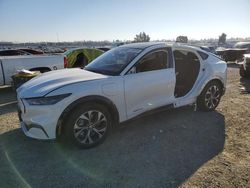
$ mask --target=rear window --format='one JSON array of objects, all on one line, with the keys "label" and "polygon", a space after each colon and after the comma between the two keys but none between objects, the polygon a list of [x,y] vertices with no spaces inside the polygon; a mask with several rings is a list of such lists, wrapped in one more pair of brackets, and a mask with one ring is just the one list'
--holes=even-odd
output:
[{"label": "rear window", "polygon": [[197,51],[200,56],[203,60],[206,60],[207,59],[209,55],[203,52],[199,51]]}]

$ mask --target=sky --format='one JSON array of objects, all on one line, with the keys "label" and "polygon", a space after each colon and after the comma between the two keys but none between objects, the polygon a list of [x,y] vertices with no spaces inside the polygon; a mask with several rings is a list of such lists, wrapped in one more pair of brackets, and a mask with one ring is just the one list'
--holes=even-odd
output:
[{"label": "sky", "polygon": [[152,40],[173,39],[180,35],[188,36],[189,39],[200,39],[217,38],[222,32],[226,33],[228,38],[235,37],[250,37],[250,0],[151,0],[0,0],[0,41],[25,42],[33,42],[50,41],[55,42],[92,40],[96,41],[105,40],[133,40],[134,36],[143,31],[147,33]]}]

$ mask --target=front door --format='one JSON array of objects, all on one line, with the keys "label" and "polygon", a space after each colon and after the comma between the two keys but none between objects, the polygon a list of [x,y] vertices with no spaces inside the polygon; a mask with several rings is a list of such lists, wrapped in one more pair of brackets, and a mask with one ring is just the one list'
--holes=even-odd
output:
[{"label": "front door", "polygon": [[174,103],[175,75],[174,67],[170,67],[168,52],[165,50],[159,50],[147,54],[136,63],[124,77],[125,97],[127,113],[128,118],[131,118],[146,111],[169,104]]}]

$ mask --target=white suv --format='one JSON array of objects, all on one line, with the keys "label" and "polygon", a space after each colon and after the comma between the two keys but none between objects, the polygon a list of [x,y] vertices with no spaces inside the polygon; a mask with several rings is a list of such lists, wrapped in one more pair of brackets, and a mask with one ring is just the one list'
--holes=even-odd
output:
[{"label": "white suv", "polygon": [[182,44],[150,43],[137,43],[120,46],[109,51],[100,56],[83,69],[78,68],[61,70],[50,72],[37,77],[26,83],[17,90],[18,103],[19,109],[19,115],[23,131],[27,136],[39,139],[54,139],[60,137],[74,143],[82,148],[86,148],[94,146],[100,143],[104,140],[112,125],[116,125],[130,119],[149,111],[163,107],[171,107],[176,108],[182,106],[196,103],[198,108],[205,111],[210,111],[216,108],[225,90],[227,67],[226,63],[213,54],[204,51],[198,48]]}]

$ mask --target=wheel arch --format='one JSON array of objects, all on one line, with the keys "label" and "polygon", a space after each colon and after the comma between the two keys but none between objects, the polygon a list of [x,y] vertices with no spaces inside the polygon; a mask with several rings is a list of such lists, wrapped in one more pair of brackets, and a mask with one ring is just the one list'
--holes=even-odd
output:
[{"label": "wheel arch", "polygon": [[225,85],[221,79],[217,77],[215,78],[214,78],[210,80],[209,80],[204,84],[199,93],[199,96],[201,94],[204,89],[208,84],[212,82],[216,82],[219,83],[220,87],[221,85],[221,88],[223,91],[222,95],[224,95],[225,91]]},{"label": "wheel arch", "polygon": [[91,96],[87,96],[80,98],[73,102],[64,109],[58,120],[56,128],[56,138],[60,137],[61,134],[63,130],[63,123],[64,119],[68,116],[70,112],[80,105],[84,105],[84,103],[97,103],[102,105],[105,106],[112,115],[112,120],[114,124],[115,125],[119,123],[119,113],[114,103],[109,99],[103,96],[93,95]]},{"label": "wheel arch", "polygon": [[50,71],[52,70],[48,67],[34,67],[36,68],[31,68],[30,71],[40,71],[41,73]]}]

